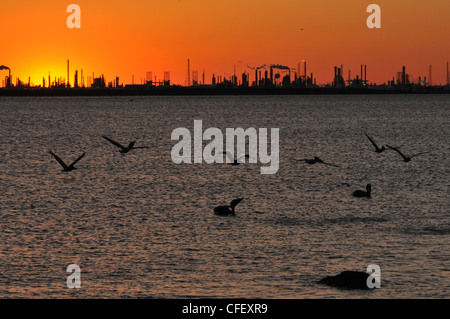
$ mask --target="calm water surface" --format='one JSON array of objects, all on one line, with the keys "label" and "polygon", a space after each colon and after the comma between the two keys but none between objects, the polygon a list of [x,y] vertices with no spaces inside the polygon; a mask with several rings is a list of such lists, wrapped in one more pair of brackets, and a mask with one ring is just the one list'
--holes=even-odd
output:
[{"label": "calm water surface", "polygon": [[[450,131],[450,97],[430,95],[386,96],[137,97],[83,98],[0,98],[0,297],[65,298],[182,298],[186,297],[317,298],[448,298],[450,285],[450,215],[449,211]],[[223,164],[174,164],[171,160],[171,131],[179,127],[192,128],[195,119],[202,119],[204,128],[250,127],[280,129],[280,169],[276,175],[260,175],[260,164],[227,165]],[[320,278],[347,270],[364,271],[370,263],[381,266],[382,289],[366,292],[342,290],[316,284]],[[430,151],[405,164],[396,152],[375,153],[365,136],[366,131],[380,144],[399,146],[407,154]],[[50,148],[68,162],[86,152],[76,171],[64,173],[48,152]],[[238,197],[244,197],[234,217],[215,216],[212,209]],[[73,262],[81,266],[82,289],[68,289],[66,267]],[[151,147],[123,155],[101,135],[107,135],[124,144],[136,139],[138,145]],[[352,198],[351,193],[371,182],[373,195],[371,199]],[[315,156],[342,166],[308,165],[295,160]]]}]

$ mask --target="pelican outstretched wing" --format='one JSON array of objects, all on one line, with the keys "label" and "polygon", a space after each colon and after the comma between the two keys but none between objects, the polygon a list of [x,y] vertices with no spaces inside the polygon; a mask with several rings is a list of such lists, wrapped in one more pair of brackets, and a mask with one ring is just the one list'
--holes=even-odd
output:
[{"label": "pelican outstretched wing", "polygon": [[393,147],[389,145],[386,145],[387,147],[394,150],[401,155],[401,157],[405,160],[408,158],[397,148]]},{"label": "pelican outstretched wing", "polygon": [[105,136],[102,136],[103,138],[107,140],[114,145],[122,149],[126,149],[126,147],[125,147],[119,143]]},{"label": "pelican outstretched wing", "polygon": [[234,163],[234,158],[231,154],[230,152],[226,151],[225,153],[230,162],[230,163]]},{"label": "pelican outstretched wing", "polygon": [[378,146],[370,136],[366,133],[365,136],[366,134],[366,136],[375,148],[377,150],[381,149],[378,147]]},{"label": "pelican outstretched wing", "polygon": [[68,167],[60,157],[59,157],[50,150],[48,152],[52,155],[63,168],[64,169],[66,170]]},{"label": "pelican outstretched wing", "polygon": [[412,158],[420,155],[430,153],[428,152],[423,152],[410,156],[410,158]]},{"label": "pelican outstretched wing", "polygon": [[85,156],[85,152],[83,152],[83,154],[76,159],[69,167],[72,167],[80,160]]},{"label": "pelican outstretched wing", "polygon": [[249,155],[245,155],[240,157],[237,159],[238,164],[239,163],[242,163],[246,161],[245,160],[242,162],[240,161],[244,158],[248,158],[247,159],[251,157]]},{"label": "pelican outstretched wing", "polygon": [[322,164],[331,166],[336,167],[341,167],[339,166],[334,164],[328,163],[321,161],[323,162],[319,162]]}]

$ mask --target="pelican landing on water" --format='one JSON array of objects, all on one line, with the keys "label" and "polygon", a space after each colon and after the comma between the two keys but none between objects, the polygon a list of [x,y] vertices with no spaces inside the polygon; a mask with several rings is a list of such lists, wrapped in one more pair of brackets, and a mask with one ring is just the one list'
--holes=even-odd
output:
[{"label": "pelican landing on water", "polygon": [[50,150],[49,151],[49,152],[58,162],[62,167],[64,172],[69,172],[73,170],[77,169],[74,165],[85,156],[85,152],[80,156],[72,163],[70,165],[66,165],[61,159],[60,157],[59,157]]},{"label": "pelican landing on water", "polygon": [[124,154],[129,152],[133,149],[140,149],[149,148],[147,147],[135,147],[135,141],[130,142],[128,146],[126,147],[115,141],[105,136],[101,136],[105,139],[114,145],[120,148],[120,153]]},{"label": "pelican landing on water", "polygon": [[217,215],[235,215],[235,207],[244,199],[242,198],[238,198],[233,200],[230,202],[230,205],[218,206],[214,208],[214,213]]}]

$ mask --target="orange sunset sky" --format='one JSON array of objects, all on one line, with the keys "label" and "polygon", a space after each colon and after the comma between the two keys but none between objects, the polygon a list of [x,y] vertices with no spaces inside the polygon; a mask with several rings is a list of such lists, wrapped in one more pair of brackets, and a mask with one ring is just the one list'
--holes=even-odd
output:
[{"label": "orange sunset sky", "polygon": [[[382,83],[391,79],[405,65],[412,77],[427,76],[429,64],[433,66],[433,84],[446,83],[446,64],[450,59],[450,1],[444,0],[276,0],[89,0],[16,0],[12,1],[2,0],[0,4],[1,19],[0,23],[1,37],[0,63],[11,68],[13,77],[28,81],[28,75],[34,84],[39,85],[50,70],[52,77],[66,76],[66,59],[71,61],[71,83],[75,69],[83,69],[85,75],[104,74],[108,82],[118,75],[122,83],[131,83],[132,74],[138,84],[148,70],[162,80],[164,71],[170,71],[172,83],[185,85],[187,77],[187,58],[191,60],[191,70],[206,71],[206,84],[211,82],[212,73],[231,76],[235,64],[239,78],[244,70],[250,72],[250,81],[254,80],[254,74],[245,65],[280,64],[296,68],[301,59],[308,62],[308,73],[313,72],[318,83],[331,83],[335,65],[343,64],[346,79],[350,68],[353,75],[359,73],[360,64],[367,64],[367,77],[371,82]],[[71,2],[81,6],[81,29],[68,29],[66,8]],[[368,29],[366,7],[372,3],[381,5],[381,29]],[[0,71],[0,79],[7,75],[7,71]]]}]

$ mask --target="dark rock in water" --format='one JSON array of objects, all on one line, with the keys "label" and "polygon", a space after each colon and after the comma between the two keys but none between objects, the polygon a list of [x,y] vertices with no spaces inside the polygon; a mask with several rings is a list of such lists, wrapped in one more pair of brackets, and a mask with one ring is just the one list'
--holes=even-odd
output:
[{"label": "dark rock in water", "polygon": [[329,276],[322,279],[317,283],[324,284],[333,287],[345,288],[350,289],[369,289],[367,285],[367,280],[370,275],[364,272],[352,271],[345,271],[335,276]]}]

